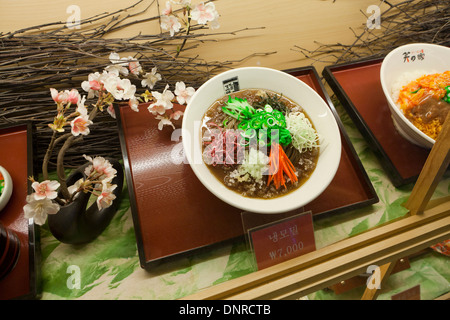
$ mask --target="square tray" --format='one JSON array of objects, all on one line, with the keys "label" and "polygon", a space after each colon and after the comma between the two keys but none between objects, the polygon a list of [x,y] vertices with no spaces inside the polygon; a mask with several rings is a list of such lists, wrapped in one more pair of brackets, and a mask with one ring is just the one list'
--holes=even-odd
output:
[{"label": "square tray", "polygon": [[20,254],[16,265],[7,276],[0,281],[0,300],[19,299],[36,299],[40,294],[40,243],[39,228],[35,226],[33,222],[23,216],[23,207],[26,203],[26,197],[30,190],[30,184],[28,177],[33,176],[33,129],[31,124],[25,123],[0,127],[0,148],[1,152],[0,163],[10,174],[13,182],[13,193],[7,205],[0,213],[0,221],[8,228],[14,231],[17,235],[20,241]]},{"label": "square tray", "polygon": [[394,126],[388,104],[382,89],[380,79],[380,70],[383,59],[372,59],[364,61],[328,66],[324,68],[323,75],[362,135],[367,141],[379,160],[394,186],[399,187],[416,181],[429,154],[429,150],[420,147],[410,142],[401,136]]},{"label": "square tray", "polygon": [[[207,190],[196,177],[188,164],[176,164],[171,159],[175,147],[181,147],[181,139],[171,140],[172,129],[158,131],[157,126],[158,121],[144,108],[139,112],[135,112],[126,106],[116,106],[116,112],[127,183],[141,266],[147,269],[175,256],[182,256],[245,236],[240,210],[229,205],[220,200]],[[314,218],[328,214],[333,214],[368,205],[378,202],[378,198],[370,181],[350,142],[337,114],[319,79],[316,70],[312,67],[285,70],[314,88],[329,105],[338,122],[342,139],[342,153],[340,165],[333,181],[321,196],[306,206],[303,210],[311,210]]]}]

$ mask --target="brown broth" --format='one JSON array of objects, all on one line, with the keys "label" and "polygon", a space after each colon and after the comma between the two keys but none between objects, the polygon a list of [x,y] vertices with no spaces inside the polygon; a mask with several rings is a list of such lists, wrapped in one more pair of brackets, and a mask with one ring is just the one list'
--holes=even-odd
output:
[{"label": "brown broth", "polygon": [[[284,195],[292,191],[297,189],[307,181],[315,169],[318,160],[319,152],[319,147],[313,149],[313,150],[300,153],[297,151],[294,156],[290,156],[295,148],[287,146],[283,148],[290,159],[294,160],[293,164],[297,172],[298,181],[294,183],[286,182],[286,188],[283,186],[277,190],[273,184],[267,185],[268,176],[263,176],[262,182],[259,183],[251,177],[249,181],[240,181],[231,174],[239,166],[238,164],[220,165],[207,165],[214,176],[226,186],[230,189],[247,197],[268,199]],[[246,89],[230,94],[233,99],[234,97],[246,99],[252,106],[262,98],[258,95],[262,91],[267,93],[271,96],[276,95],[279,99],[290,111],[294,110],[303,112],[308,119],[312,122],[304,110],[295,103],[279,94],[269,90],[251,89]],[[217,100],[216,100],[206,112],[202,120],[202,137],[211,127],[211,123],[222,126],[223,122],[227,116],[222,110],[230,95],[227,95]],[[233,124],[230,120],[227,125],[233,128]],[[269,155],[270,147],[267,147],[267,155]],[[207,146],[203,144],[203,152]]]}]

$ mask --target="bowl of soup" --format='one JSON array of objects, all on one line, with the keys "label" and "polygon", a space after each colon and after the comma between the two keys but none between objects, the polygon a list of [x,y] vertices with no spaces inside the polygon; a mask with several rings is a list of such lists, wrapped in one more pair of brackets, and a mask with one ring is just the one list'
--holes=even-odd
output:
[{"label": "bowl of soup", "polygon": [[431,149],[441,130],[443,123],[450,108],[450,48],[438,45],[423,43],[415,43],[401,46],[391,51],[384,59],[381,66],[380,77],[382,88],[388,102],[394,126],[403,137],[412,143],[424,148]]},{"label": "bowl of soup", "polygon": [[260,67],[245,67],[230,70],[215,76],[203,84],[196,92],[187,106],[184,114],[182,126],[182,139],[185,156],[196,176],[208,190],[223,201],[246,212],[269,214],[288,212],[301,208],[318,197],[329,185],[333,179],[339,166],[341,155],[340,131],[333,113],[323,99],[309,86],[297,78],[282,71]]}]

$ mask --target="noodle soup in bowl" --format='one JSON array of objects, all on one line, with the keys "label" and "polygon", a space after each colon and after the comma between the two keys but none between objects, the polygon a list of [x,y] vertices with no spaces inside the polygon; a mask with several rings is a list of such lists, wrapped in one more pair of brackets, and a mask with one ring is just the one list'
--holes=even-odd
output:
[{"label": "noodle soup in bowl", "polygon": [[383,60],[380,72],[380,79],[383,91],[387,99],[394,125],[399,133],[407,140],[421,147],[429,149],[433,147],[436,138],[450,105],[450,96],[446,96],[450,93],[450,48],[433,44],[415,43],[398,47],[390,52]]},{"label": "noodle soup in bowl", "polygon": [[[341,155],[341,144],[339,128],[332,112],[323,99],[312,89],[302,81],[284,72],[268,68],[254,67],[245,67],[227,71],[212,78],[203,84],[196,92],[185,110],[182,127],[182,139],[185,156],[196,176],[208,190],[223,201],[243,211],[268,214],[288,212],[302,207],[315,199],[326,189],[333,179],[339,166]],[[306,177],[293,168],[289,171],[290,146],[298,138],[299,132],[311,132],[312,128],[317,134],[316,146],[304,148],[312,154],[317,154],[312,167]],[[219,150],[211,147],[210,142],[219,142],[224,139],[223,163],[211,161],[211,150]],[[232,181],[247,182],[247,189],[243,191],[230,185],[230,181],[213,172],[217,166],[223,167],[224,172]],[[248,186],[252,180],[259,189],[258,193],[250,194]],[[294,129],[300,120],[311,124],[304,130]],[[234,146],[235,156],[229,161],[228,145]],[[214,108],[225,113],[210,121],[214,115]],[[229,131],[235,134],[236,141],[229,143]],[[253,129],[257,126],[273,126],[271,130]],[[267,132],[276,133],[269,139],[262,134]],[[276,108],[287,106],[296,109],[282,110]],[[258,138],[253,139],[249,132],[258,133]],[[294,135],[288,136],[289,130],[293,131]],[[239,151],[244,157],[238,158]],[[235,129],[226,128],[233,125]],[[281,156],[276,159],[275,154]]]}]

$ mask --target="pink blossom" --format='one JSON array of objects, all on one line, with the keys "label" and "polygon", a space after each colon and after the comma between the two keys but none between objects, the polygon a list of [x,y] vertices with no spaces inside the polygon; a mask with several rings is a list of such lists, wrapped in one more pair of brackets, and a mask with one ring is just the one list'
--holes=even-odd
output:
[{"label": "pink blossom", "polygon": [[161,114],[161,115],[165,113],[166,109],[165,104],[159,101],[158,101],[154,103],[149,105],[148,108],[147,108],[150,113],[155,114]]},{"label": "pink blossom", "polygon": [[88,135],[90,132],[88,126],[94,123],[89,119],[87,115],[80,115],[73,120],[71,121],[72,133],[75,137],[81,134],[84,135]]},{"label": "pink blossom", "polygon": [[134,95],[133,97],[129,99],[128,104],[133,111],[137,112],[139,111],[138,106],[139,106],[139,102],[137,98]]},{"label": "pink blossom", "polygon": [[57,103],[63,103],[67,102],[68,95],[68,91],[63,92],[63,91],[58,92],[56,89],[52,88],[50,88],[51,95],[53,100]]},{"label": "pink blossom", "polygon": [[166,6],[164,10],[162,10],[162,15],[167,15],[167,16],[171,14],[172,12],[172,7],[170,1],[166,1]]},{"label": "pink blossom", "polygon": [[78,102],[81,98],[79,93],[78,90],[74,89],[72,89],[69,93],[68,91],[67,101],[74,105],[78,103]]},{"label": "pink blossom", "polygon": [[186,88],[186,86],[184,82],[177,82],[176,84],[174,93],[177,95],[177,101],[182,105],[186,103],[186,104],[190,102],[191,98],[195,92],[195,88],[191,87]]},{"label": "pink blossom", "polygon": [[90,87],[90,89],[97,91],[99,91],[100,90],[102,86],[100,81],[96,80],[92,80],[88,82]]},{"label": "pink blossom", "polygon": [[113,104],[110,104],[107,109],[107,111],[110,115],[112,118],[116,119],[116,115],[115,110]]},{"label": "pink blossom", "polygon": [[142,71],[142,67],[141,67],[139,62],[137,61],[130,61],[129,66],[130,72],[136,75],[137,75]]},{"label": "pink blossom", "polygon": [[181,27],[181,23],[179,22],[177,17],[172,15],[168,16],[169,15],[162,15],[161,18],[161,25],[162,29],[167,30],[169,30],[171,36],[174,36],[175,32],[177,32],[179,31]]},{"label": "pink blossom", "polygon": [[180,110],[179,110],[175,112],[170,115],[170,118],[176,120],[178,120],[182,115],[183,117],[184,112]]},{"label": "pink blossom", "polygon": [[83,155],[85,159],[92,163],[92,164],[86,167],[84,174],[88,177],[97,176],[96,179],[99,180],[105,180],[111,181],[115,176],[117,172],[113,167],[111,163],[106,159],[102,157],[96,157],[93,159],[89,156]]},{"label": "pink blossom", "polygon": [[87,98],[89,99],[95,96],[96,91],[100,91],[101,85],[99,81],[100,75],[97,71],[96,73],[92,73],[88,75],[88,80],[81,82],[81,86],[84,91],[88,92],[88,94]]},{"label": "pink blossom", "polygon": [[97,95],[98,91],[103,90],[104,90],[103,82],[109,75],[108,71],[103,71],[102,75],[98,72],[93,73],[89,74],[88,79],[88,80],[81,82],[81,86],[84,91],[88,92],[88,96],[87,97],[88,99],[92,98]]},{"label": "pink blossom", "polygon": [[35,199],[37,200],[41,200],[46,198],[50,199],[54,199],[58,196],[56,191],[60,185],[60,183],[56,181],[44,180],[46,181],[44,181],[40,183],[36,181],[32,183],[32,187],[35,191],[35,193],[33,193]]},{"label": "pink blossom", "polygon": [[216,11],[214,3],[210,2],[205,5],[202,1],[202,3],[200,3],[193,9],[191,13],[192,19],[197,21],[200,24],[206,24],[207,22],[214,21],[218,16],[218,12]]},{"label": "pink blossom", "polygon": [[108,181],[103,181],[102,184],[102,190],[100,195],[98,196],[97,201],[97,205],[99,210],[109,207],[113,202],[113,200],[117,197],[112,192],[116,189],[117,185],[112,185],[107,182]]},{"label": "pink blossom", "polygon": [[142,71],[142,68],[138,60],[137,59],[130,56],[125,60],[129,61],[128,66],[129,69],[131,73],[135,75],[139,75]]},{"label": "pink blossom", "polygon": [[56,103],[66,103],[77,104],[80,99],[80,95],[78,91],[79,90],[73,89],[70,91],[67,90],[58,92],[56,89],[52,88],[50,90],[52,98]]}]

